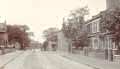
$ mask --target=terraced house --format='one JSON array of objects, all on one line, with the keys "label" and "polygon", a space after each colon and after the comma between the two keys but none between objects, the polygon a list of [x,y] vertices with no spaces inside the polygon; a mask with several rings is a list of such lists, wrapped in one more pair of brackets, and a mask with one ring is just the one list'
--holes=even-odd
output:
[{"label": "terraced house", "polygon": [[0,50],[3,54],[4,52],[4,48],[7,47],[8,41],[7,28],[6,21],[1,23],[0,24]]},{"label": "terraced house", "polygon": [[111,37],[112,36],[108,35],[108,31],[102,28],[101,19],[100,15],[98,15],[92,18],[92,19],[87,21],[85,27],[86,25],[86,30],[89,34],[88,35],[89,41],[90,39],[90,44],[89,45],[92,50],[94,50],[95,53],[96,51],[96,57],[98,54],[98,57],[107,58],[109,57],[107,57],[108,55],[111,56],[107,53],[111,53],[107,51],[109,50],[107,49],[112,49],[113,48],[113,44],[111,38]]},{"label": "terraced house", "polygon": [[2,45],[5,46],[7,46],[8,39],[7,34],[7,28],[6,23],[0,23],[0,47],[2,47]]}]

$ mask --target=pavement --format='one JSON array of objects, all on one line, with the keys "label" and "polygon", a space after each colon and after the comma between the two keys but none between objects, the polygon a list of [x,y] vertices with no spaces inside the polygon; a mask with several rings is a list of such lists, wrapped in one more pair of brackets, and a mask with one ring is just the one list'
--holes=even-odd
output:
[{"label": "pavement", "polygon": [[2,68],[9,63],[19,56],[19,55],[23,53],[23,51],[17,51],[3,55],[0,55],[0,69]]},{"label": "pavement", "polygon": [[24,53],[23,53],[16,58],[12,61],[4,66],[3,69],[95,69],[91,67],[81,63],[79,63],[70,59],[68,59],[64,57],[62,57],[59,53],[47,51],[45,52],[38,50],[27,50],[29,51],[24,51]]},{"label": "pavement", "polygon": [[117,62],[112,62],[105,60],[97,59],[92,57],[80,55],[81,54],[75,54],[65,53],[67,54],[64,53],[60,55],[71,60],[73,60],[83,64],[87,65],[96,69],[120,69],[120,61],[119,63]]}]

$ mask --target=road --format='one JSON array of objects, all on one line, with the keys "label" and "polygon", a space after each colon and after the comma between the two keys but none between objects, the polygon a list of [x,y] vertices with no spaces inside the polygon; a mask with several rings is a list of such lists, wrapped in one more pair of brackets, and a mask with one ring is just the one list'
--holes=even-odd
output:
[{"label": "road", "polygon": [[12,61],[6,65],[5,65],[3,69],[93,69],[93,68],[86,66],[88,65],[81,64],[76,62],[63,57],[58,54],[54,52],[42,52],[39,50],[30,50],[32,51],[28,50],[30,51],[26,51],[14,60]]}]

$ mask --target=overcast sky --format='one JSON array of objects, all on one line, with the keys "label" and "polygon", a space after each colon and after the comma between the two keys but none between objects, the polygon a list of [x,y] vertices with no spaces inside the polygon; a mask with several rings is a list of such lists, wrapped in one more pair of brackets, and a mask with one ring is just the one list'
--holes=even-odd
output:
[{"label": "overcast sky", "polygon": [[56,27],[61,28],[62,20],[62,18],[68,14],[70,10],[81,7],[81,6],[88,5],[88,6],[90,10],[90,14],[91,12],[90,16],[97,14],[98,12],[104,10],[106,8],[105,4],[105,0],[81,0],[83,1],[79,0],[0,0],[0,15],[4,21],[5,18],[7,20],[7,24],[25,24],[29,26],[31,30],[32,31],[36,34],[35,35],[34,39],[39,41],[41,42],[43,41],[42,34],[43,30],[48,28],[51,27]]}]

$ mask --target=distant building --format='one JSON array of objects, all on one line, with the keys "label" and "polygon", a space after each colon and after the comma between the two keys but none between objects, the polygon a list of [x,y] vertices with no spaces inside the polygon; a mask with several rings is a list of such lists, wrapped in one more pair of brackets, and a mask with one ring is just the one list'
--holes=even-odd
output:
[{"label": "distant building", "polygon": [[31,40],[29,45],[28,49],[40,49],[42,46],[40,42],[33,40]]},{"label": "distant building", "polygon": [[57,41],[48,41],[48,45],[47,50],[50,51],[56,51],[58,46],[57,43]]},{"label": "distant building", "polygon": [[0,48],[5,47],[7,47],[8,41],[7,26],[5,21],[4,23],[0,23]]},{"label": "distant building", "polygon": [[58,42],[58,37],[57,39],[58,35],[57,36],[58,32],[58,29],[57,31],[52,33],[52,34],[48,36],[46,41],[48,42],[47,50],[50,51],[56,51],[58,46],[57,44]]}]

